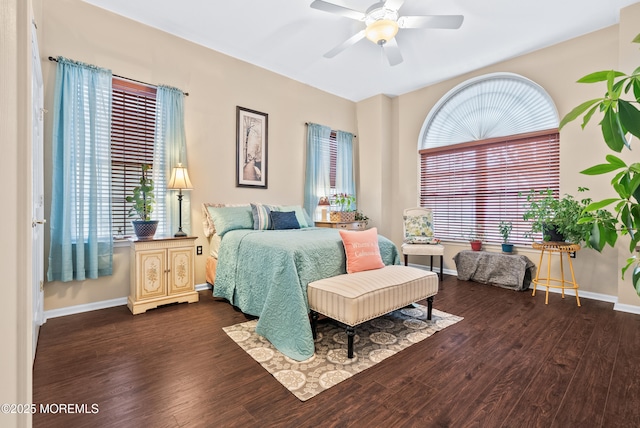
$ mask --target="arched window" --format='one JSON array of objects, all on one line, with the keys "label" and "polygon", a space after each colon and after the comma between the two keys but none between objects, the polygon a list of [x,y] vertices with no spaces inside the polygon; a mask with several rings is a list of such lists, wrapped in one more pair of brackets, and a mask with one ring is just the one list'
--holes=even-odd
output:
[{"label": "arched window", "polygon": [[537,84],[519,75],[508,73],[495,73],[468,80],[448,92],[434,107],[425,120],[419,137],[420,169],[420,206],[433,208],[435,233],[442,240],[464,240],[473,232],[483,235],[485,241],[498,243],[502,240],[498,227],[500,221],[510,221],[514,225],[510,240],[514,243],[528,243],[523,234],[529,227],[522,219],[526,197],[530,190],[552,189],[557,196],[559,189],[559,150],[558,113],[549,95]]}]

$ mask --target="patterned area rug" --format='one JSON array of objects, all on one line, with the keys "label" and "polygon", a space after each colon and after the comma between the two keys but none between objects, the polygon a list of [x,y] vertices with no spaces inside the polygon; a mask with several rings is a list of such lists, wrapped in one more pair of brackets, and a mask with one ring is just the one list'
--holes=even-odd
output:
[{"label": "patterned area rug", "polygon": [[433,309],[432,320],[427,320],[427,307],[415,304],[357,326],[354,341],[354,358],[350,360],[347,356],[347,338],[344,327],[335,321],[326,319],[319,322],[314,356],[307,360],[300,362],[288,358],[275,349],[268,340],[255,333],[256,319],[222,329],[242,348],[266,369],[277,380],[299,399],[304,401],[397,353],[406,348],[463,319],[464,318]]}]

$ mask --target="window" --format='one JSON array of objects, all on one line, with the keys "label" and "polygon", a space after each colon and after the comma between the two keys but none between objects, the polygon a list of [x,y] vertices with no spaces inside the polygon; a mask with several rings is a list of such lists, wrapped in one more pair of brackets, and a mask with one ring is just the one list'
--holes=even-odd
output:
[{"label": "window", "polygon": [[522,220],[527,195],[531,189],[543,190],[550,187],[557,195],[559,188],[559,135],[556,129],[539,133],[521,135],[510,138],[499,138],[431,149],[421,150],[420,205],[433,209],[435,232],[440,239],[457,240],[463,239],[472,230],[482,233],[486,242],[502,242],[497,225],[502,221],[511,221],[513,225],[510,241],[514,243],[529,243],[523,236],[530,226]]},{"label": "window", "polygon": [[336,181],[337,159],[337,148],[336,131],[331,130],[330,136],[327,146],[329,150],[330,158],[330,183],[331,195],[337,194],[336,187]]},{"label": "window", "polygon": [[[153,158],[156,112],[156,88],[120,79],[114,78],[112,82],[112,112],[111,135],[111,172],[112,212],[113,236],[125,236],[133,234],[131,219],[128,215],[131,204],[126,202],[125,197],[132,194],[132,189],[138,185],[142,165],[147,164],[153,166]],[[155,195],[158,202],[162,200],[156,190]],[[155,209],[162,209],[161,204],[157,203]]]},{"label": "window", "polygon": [[558,115],[554,104],[544,89],[524,77],[508,73],[496,73],[469,80],[454,88],[436,104],[425,120],[419,139],[420,173],[420,206],[433,209],[435,235],[443,240],[464,240],[472,232],[483,233],[485,242],[502,242],[498,227],[500,221],[511,221],[513,225],[510,241],[514,243],[530,243],[523,235],[530,227],[522,219],[527,195],[531,189],[539,190],[552,189],[555,194],[559,194],[559,152]]},{"label": "window", "polygon": [[307,158],[305,178],[305,192],[304,207],[308,213],[315,213],[320,198],[338,193],[345,193],[355,197],[355,184],[353,170],[353,134],[339,130],[333,131],[328,127],[320,124],[308,123],[307,138]]}]

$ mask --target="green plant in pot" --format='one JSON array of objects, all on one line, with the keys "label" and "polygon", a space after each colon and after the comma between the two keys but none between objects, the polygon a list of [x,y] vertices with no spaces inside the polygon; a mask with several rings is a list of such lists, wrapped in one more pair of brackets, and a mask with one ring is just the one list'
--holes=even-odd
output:
[{"label": "green plant in pot", "polygon": [[499,224],[499,231],[503,238],[502,248],[502,252],[509,254],[513,252],[513,244],[509,243],[509,237],[511,233],[512,229],[512,222],[501,221]]},{"label": "green plant in pot", "polygon": [[154,183],[152,179],[148,177],[149,165],[144,164],[140,167],[142,171],[138,186],[134,187],[132,191],[132,195],[126,197],[126,201],[133,204],[129,210],[129,217],[137,216],[139,220],[133,220],[132,222],[136,236],[140,239],[151,239],[155,234],[158,224],[158,220],[151,220],[150,218],[155,202],[155,197],[153,192],[154,188]]},{"label": "green plant in pot", "polygon": [[331,203],[333,210],[330,215],[331,222],[351,222],[355,221],[356,213],[356,199],[354,195],[343,193],[337,193],[331,197]]},{"label": "green plant in pot", "polygon": [[[583,170],[581,174],[594,175],[614,173],[611,183],[614,197],[591,203],[586,207],[585,214],[580,220],[581,224],[591,225],[592,230],[590,245],[600,251],[607,245],[614,247],[619,236],[626,235],[630,236],[629,247],[630,256],[622,270],[623,279],[626,271],[632,267],[632,283],[638,295],[640,295],[640,262],[637,256],[636,248],[640,242],[640,163],[636,162],[629,165],[612,153],[605,156],[605,162]],[[576,107],[564,117],[560,123],[560,129],[570,122],[582,117],[583,130],[595,113],[600,112],[603,118],[599,123],[604,141],[610,150],[617,153],[623,152],[624,148],[631,150],[629,134],[640,139],[640,111],[637,107],[640,102],[640,66],[629,75],[619,71],[612,70],[600,71],[589,74],[578,80],[579,83],[606,83],[606,91],[603,97],[586,101]],[[606,207],[611,207],[616,218],[603,218],[598,214]],[[631,42],[640,44],[640,33]]]},{"label": "green plant in pot", "polygon": [[[568,242],[580,244],[584,243],[587,247],[591,247],[591,236],[593,229],[592,225],[581,221],[585,210],[591,202],[591,198],[575,199],[571,194],[566,194],[561,198],[557,198],[549,188],[538,192],[531,190],[527,196],[527,209],[523,215],[523,219],[530,222],[531,226],[530,230],[525,233],[525,237],[533,238],[534,234],[541,233],[544,241],[559,242]],[[602,218],[612,218],[607,211],[602,210],[596,214]],[[579,187],[577,192],[587,192],[589,188]]]}]

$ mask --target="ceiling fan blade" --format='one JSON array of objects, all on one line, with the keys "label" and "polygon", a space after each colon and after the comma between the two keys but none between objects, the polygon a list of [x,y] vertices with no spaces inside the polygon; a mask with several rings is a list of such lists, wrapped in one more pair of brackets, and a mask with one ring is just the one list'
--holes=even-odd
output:
[{"label": "ceiling fan blade", "polygon": [[403,16],[398,19],[398,24],[399,28],[408,29],[424,28],[445,29],[458,29],[462,24],[464,19],[464,15],[431,15],[427,16]]},{"label": "ceiling fan blade", "polygon": [[385,8],[397,11],[401,8],[404,3],[405,0],[387,0],[384,6]]},{"label": "ceiling fan blade", "polygon": [[362,30],[342,43],[338,45],[323,55],[326,58],[332,58],[347,48],[353,45],[365,37],[365,30]]},{"label": "ceiling fan blade", "polygon": [[319,10],[339,15],[350,18],[355,20],[364,21],[365,17],[365,13],[361,12],[341,6],[321,0],[314,0],[309,7]]},{"label": "ceiling fan blade", "polygon": [[388,60],[390,65],[393,66],[400,64],[403,60],[399,47],[395,38],[393,38],[385,43],[383,46],[383,49]]}]

